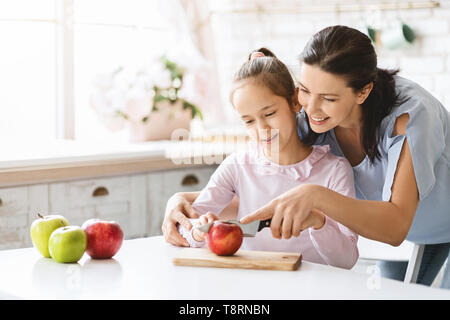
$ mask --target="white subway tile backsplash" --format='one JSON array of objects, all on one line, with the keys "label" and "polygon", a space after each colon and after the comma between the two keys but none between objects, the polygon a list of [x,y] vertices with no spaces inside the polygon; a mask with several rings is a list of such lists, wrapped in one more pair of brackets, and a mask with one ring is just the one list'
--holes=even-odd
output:
[{"label": "white subway tile backsplash", "polygon": [[417,34],[422,36],[439,35],[449,35],[449,23],[448,19],[441,19],[434,18],[430,19],[417,19],[406,22]]},{"label": "white subway tile backsplash", "polygon": [[[260,46],[266,46],[273,50],[293,71],[298,72],[299,68],[298,56],[312,35],[324,27],[340,24],[356,28],[362,31],[367,23],[373,23],[384,26],[396,21],[402,21],[410,26],[416,34],[416,41],[406,49],[391,50],[381,47],[376,47],[380,67],[389,68],[400,68],[402,75],[412,79],[439,96],[443,103],[450,101],[450,92],[447,88],[450,72],[450,1],[440,1],[440,8],[390,10],[384,11],[372,10],[348,12],[328,12],[296,13],[295,8],[311,5],[316,6],[325,4],[325,2],[293,0],[288,0],[281,2],[276,2],[265,0],[253,0],[249,3],[235,0],[225,0],[222,4],[230,3],[236,7],[244,8],[261,6],[266,10],[293,7],[293,12],[281,13],[277,12],[260,14],[256,13],[235,14],[232,19],[230,14],[213,14],[213,30],[216,34],[215,44],[217,53],[226,44],[227,48],[218,60],[224,105],[228,105],[229,86],[232,76],[239,66],[245,59],[248,51]],[[326,5],[335,5],[354,4],[354,1],[346,1],[328,0]],[[228,121],[233,122],[237,119],[232,112],[227,112]],[[382,3],[386,1],[376,0],[370,3]],[[220,2],[223,0],[215,0],[212,2]]]},{"label": "white subway tile backsplash", "polygon": [[445,61],[444,57],[436,55],[437,56],[420,56],[410,57],[404,56],[400,61],[400,68],[406,72],[411,73],[430,74],[434,74],[439,73],[444,71],[445,67]]}]

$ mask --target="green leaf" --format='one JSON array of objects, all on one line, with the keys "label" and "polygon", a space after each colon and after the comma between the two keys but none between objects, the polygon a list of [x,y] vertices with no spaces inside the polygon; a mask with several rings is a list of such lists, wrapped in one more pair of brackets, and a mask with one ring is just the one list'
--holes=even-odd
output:
[{"label": "green leaf", "polygon": [[168,98],[162,95],[155,95],[153,100],[154,102],[155,103],[163,101],[168,100]]},{"label": "green leaf", "polygon": [[122,117],[127,120],[128,120],[128,118],[127,114],[126,114],[120,110],[116,110],[116,114],[121,117]]},{"label": "green leaf", "polygon": [[183,109],[185,110],[189,108],[191,109],[191,114],[192,118],[195,118],[197,115],[202,121],[203,119],[203,115],[201,111],[198,107],[193,104],[190,103],[185,100],[183,100]]}]

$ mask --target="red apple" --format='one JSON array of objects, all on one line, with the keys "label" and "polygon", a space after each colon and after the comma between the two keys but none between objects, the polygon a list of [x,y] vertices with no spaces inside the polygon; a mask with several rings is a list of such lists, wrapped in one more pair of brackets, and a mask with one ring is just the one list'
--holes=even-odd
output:
[{"label": "red apple", "polygon": [[216,254],[226,256],[233,255],[240,247],[242,243],[243,239],[243,233],[240,227],[236,224],[226,222],[222,221],[215,221],[211,227],[208,233],[207,237],[207,241],[209,249]]},{"label": "red apple", "polygon": [[98,219],[91,219],[82,224],[82,228],[85,232],[87,237],[87,242],[86,251],[91,258],[96,259],[108,259],[114,256],[119,250],[122,244],[124,236],[123,232],[120,226],[117,222]]}]

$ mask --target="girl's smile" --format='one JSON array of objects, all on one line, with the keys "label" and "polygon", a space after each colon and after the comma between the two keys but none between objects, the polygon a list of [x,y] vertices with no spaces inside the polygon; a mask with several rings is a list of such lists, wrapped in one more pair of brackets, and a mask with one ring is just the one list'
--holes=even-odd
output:
[{"label": "girl's smile", "polygon": [[[262,138],[260,141],[267,144],[270,144],[278,137],[279,133],[278,132],[274,133],[271,137],[270,135],[267,139]],[[278,131],[276,130],[269,130],[272,131]]]},{"label": "girl's smile", "polygon": [[237,89],[235,89],[232,99],[232,103],[239,114],[249,133],[249,136],[263,147],[266,157],[273,161],[283,165],[296,163],[306,156],[303,149],[307,149],[300,141],[297,131],[295,112],[299,111],[300,106],[291,107],[286,98],[276,95],[268,88],[251,80],[247,80],[240,83]]}]

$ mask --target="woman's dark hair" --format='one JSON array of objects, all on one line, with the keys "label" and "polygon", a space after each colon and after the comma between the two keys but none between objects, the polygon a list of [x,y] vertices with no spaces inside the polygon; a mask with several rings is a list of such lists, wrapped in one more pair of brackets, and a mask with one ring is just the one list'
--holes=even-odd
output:
[{"label": "woman's dark hair", "polygon": [[[332,26],[324,29],[315,34],[306,45],[300,56],[301,62],[314,66],[318,66],[322,70],[343,77],[355,93],[371,82],[373,82],[373,88],[362,105],[362,119],[363,123],[361,137],[363,147],[372,164],[376,158],[380,160],[380,154],[378,148],[380,138],[379,131],[382,121],[391,111],[398,102],[398,97],[395,91],[395,83],[394,76],[400,70],[393,70],[381,69],[377,67],[377,57],[373,46],[368,36],[358,30],[344,26]],[[306,144],[312,145],[320,135],[312,131],[308,123],[309,130],[302,141]]]},{"label": "woman's dark hair", "polygon": [[[286,65],[282,62],[267,48],[261,48],[249,54],[248,59],[240,68],[235,75],[233,81],[235,84],[243,80],[252,79],[257,83],[268,87],[275,95],[286,98],[290,107],[297,103],[297,99],[295,96],[295,89],[296,87],[292,75]],[[251,59],[251,57],[254,52],[260,52],[264,54],[264,56]],[[232,97],[235,89],[232,89],[230,96],[230,101],[232,101]]]}]

